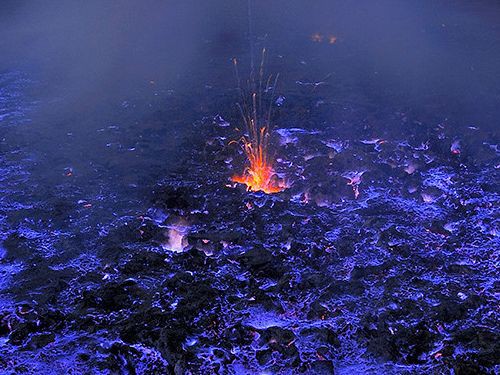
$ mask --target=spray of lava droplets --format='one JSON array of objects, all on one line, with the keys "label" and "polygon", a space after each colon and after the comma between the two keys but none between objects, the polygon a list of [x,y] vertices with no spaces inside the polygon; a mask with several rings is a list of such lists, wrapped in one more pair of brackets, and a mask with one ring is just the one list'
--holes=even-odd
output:
[{"label": "spray of lava droplets", "polygon": [[[288,186],[276,175],[269,149],[270,131],[269,127],[274,89],[276,85],[278,76],[275,77],[273,85],[269,86],[273,77],[269,76],[264,91],[272,91],[268,110],[266,114],[261,113],[263,96],[263,72],[265,48],[262,53],[262,57],[259,74],[259,82],[258,91],[251,73],[250,85],[253,90],[250,103],[248,103],[247,96],[243,91],[239,77],[236,58],[233,61],[239,88],[241,95],[242,104],[238,104],[241,113],[247,130],[247,134],[241,138],[242,147],[250,165],[244,171],[242,175],[236,175],[232,177],[232,181],[246,185],[248,191],[262,191],[268,194],[280,192]],[[258,121],[265,117],[264,125],[259,126]]]}]

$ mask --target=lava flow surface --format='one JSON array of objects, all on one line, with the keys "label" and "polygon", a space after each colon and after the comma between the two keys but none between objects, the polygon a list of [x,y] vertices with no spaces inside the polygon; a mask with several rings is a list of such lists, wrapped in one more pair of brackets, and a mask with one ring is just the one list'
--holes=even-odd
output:
[{"label": "lava flow surface", "polygon": [[[317,1],[151,2],[90,0],[83,2],[6,2],[0,5],[0,226],[0,374],[494,374],[500,371],[499,293],[499,210],[500,28],[500,5],[489,1],[403,0]],[[261,49],[266,48],[265,70],[279,74],[279,81],[252,67]],[[232,71],[236,56],[240,72],[236,83]]]}]

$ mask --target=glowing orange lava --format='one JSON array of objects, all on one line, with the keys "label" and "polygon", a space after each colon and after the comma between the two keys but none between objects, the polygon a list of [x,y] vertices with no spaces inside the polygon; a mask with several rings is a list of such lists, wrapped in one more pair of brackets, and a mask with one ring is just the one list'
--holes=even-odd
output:
[{"label": "glowing orange lava", "polygon": [[[248,191],[262,191],[268,194],[277,193],[283,190],[287,187],[283,180],[278,177],[273,167],[272,157],[269,151],[270,132],[269,128],[274,90],[276,86],[278,76],[275,77],[274,84],[271,85],[271,76],[268,78],[267,83],[263,81],[263,73],[265,49],[262,50],[262,59],[260,65],[258,87],[251,73],[251,95],[247,96],[241,87],[237,66],[236,58],[233,60],[239,89],[241,96],[241,104],[238,104],[246,129],[246,133],[241,139],[243,149],[250,165],[244,171],[242,175],[236,175],[231,178],[233,182],[245,184]],[[263,110],[263,91],[271,91],[269,106],[267,110]],[[258,122],[265,125],[259,127]]]},{"label": "glowing orange lava", "polygon": [[247,190],[252,191],[262,191],[268,194],[280,192],[286,188],[286,184],[278,178],[270,161],[267,148],[267,140],[269,136],[267,131],[267,127],[262,127],[257,132],[255,128],[254,140],[249,140],[243,137],[243,145],[245,153],[251,165],[245,169],[243,175],[239,176],[233,176],[231,181],[247,185]]}]

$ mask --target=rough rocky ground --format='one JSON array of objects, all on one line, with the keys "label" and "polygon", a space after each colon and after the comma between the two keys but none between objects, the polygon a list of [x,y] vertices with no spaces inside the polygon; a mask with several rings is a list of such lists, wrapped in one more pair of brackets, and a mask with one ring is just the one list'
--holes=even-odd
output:
[{"label": "rough rocky ground", "polygon": [[[28,173],[34,162],[22,142],[11,142],[21,131],[10,127],[1,144],[2,179],[1,224],[4,235],[1,260],[0,363],[1,373],[199,374],[302,373],[306,374],[417,373],[493,374],[499,371],[498,292],[498,135],[474,126],[457,128],[455,124],[396,111],[383,114],[384,124],[356,106],[329,102],[318,92],[286,95],[285,109],[275,116],[276,167],[291,187],[280,194],[249,193],[229,181],[230,176],[241,171],[244,161],[240,148],[228,141],[237,137],[234,126],[239,119],[229,110],[229,125],[215,114],[198,120],[181,138],[164,129],[167,113],[160,112],[143,120],[140,127],[123,129],[113,125],[96,130],[109,145],[107,159],[89,169],[67,165],[67,160],[60,160],[51,177]],[[182,144],[177,164],[162,177],[144,166],[156,163],[162,138]],[[98,184],[84,185],[91,173],[99,175]],[[130,169],[129,180],[118,179],[122,167]],[[228,107],[233,95],[220,99]]]}]

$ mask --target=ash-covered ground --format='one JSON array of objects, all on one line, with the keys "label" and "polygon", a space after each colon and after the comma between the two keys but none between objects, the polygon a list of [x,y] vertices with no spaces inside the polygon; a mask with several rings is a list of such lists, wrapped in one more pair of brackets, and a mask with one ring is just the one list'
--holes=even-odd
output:
[{"label": "ash-covered ground", "polygon": [[[499,206],[498,89],[488,82],[488,63],[474,65],[479,73],[464,74],[462,84],[453,87],[448,80],[470,70],[468,59],[451,63],[449,74],[438,80],[440,69],[425,74],[430,81],[419,86],[415,77],[399,82],[406,69],[384,71],[379,64],[362,62],[364,43],[350,41],[347,28],[331,43],[326,31],[319,42],[310,25],[302,25],[299,46],[279,45],[277,34],[255,40],[255,48],[266,46],[271,50],[266,69],[283,73],[273,104],[273,166],[290,187],[278,194],[251,193],[230,179],[244,170],[246,159],[238,141],[243,123],[235,106],[239,94],[231,75],[231,53],[241,52],[244,62],[250,62],[239,39],[205,40],[205,48],[213,58],[201,69],[178,76],[174,90],[151,77],[129,94],[107,97],[101,112],[57,96],[48,101],[38,95],[43,84],[21,69],[0,72],[0,374],[495,374],[500,370],[498,291]],[[456,47],[459,35],[483,42],[484,34],[460,26],[458,14],[430,10],[426,33]],[[440,59],[424,48],[428,60]],[[470,92],[462,90],[471,81]]]}]

